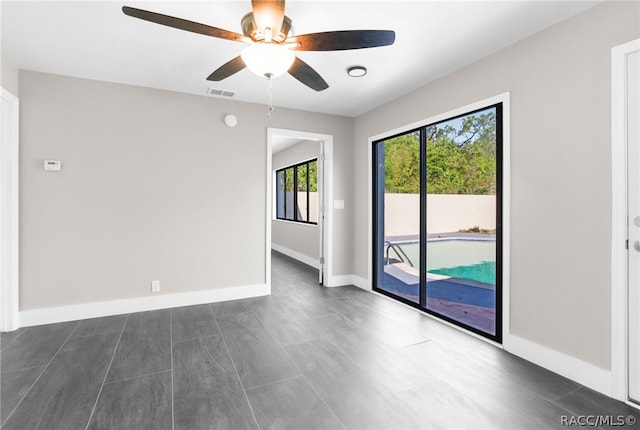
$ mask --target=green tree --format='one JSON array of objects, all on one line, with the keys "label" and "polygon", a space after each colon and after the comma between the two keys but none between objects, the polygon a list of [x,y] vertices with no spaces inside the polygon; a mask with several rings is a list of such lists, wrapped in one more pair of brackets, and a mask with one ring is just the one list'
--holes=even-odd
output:
[{"label": "green tree", "polygon": [[477,113],[431,126],[427,130],[427,192],[437,194],[495,194],[496,188],[496,139],[495,114],[492,110]]},{"label": "green tree", "polygon": [[314,161],[309,163],[309,191],[312,192],[317,192],[318,190],[318,186],[317,171],[318,161]]},{"label": "green tree", "polygon": [[391,193],[419,193],[420,185],[420,148],[418,135],[413,134],[407,134],[387,140],[384,144],[385,160],[385,191]]},{"label": "green tree", "polygon": [[[451,120],[431,126],[426,129],[427,161],[427,194],[496,194],[496,131],[495,112],[491,109]],[[420,178],[419,173],[420,153],[419,136],[416,132],[385,140],[385,191],[391,193],[419,193]]]}]

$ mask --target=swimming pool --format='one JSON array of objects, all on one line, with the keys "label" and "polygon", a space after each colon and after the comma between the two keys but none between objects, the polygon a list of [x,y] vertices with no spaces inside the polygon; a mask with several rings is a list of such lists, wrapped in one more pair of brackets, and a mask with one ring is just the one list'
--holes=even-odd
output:
[{"label": "swimming pool", "polygon": [[[427,241],[427,272],[495,285],[496,273],[496,245],[494,239],[435,239]],[[417,267],[419,260],[419,244],[416,240],[408,242],[392,242],[402,250],[411,265]]]},{"label": "swimming pool", "polygon": [[495,261],[492,262],[484,261],[476,264],[464,266],[457,266],[449,268],[432,269],[428,272],[460,279],[464,279],[487,284],[495,285],[496,273],[496,265]]}]

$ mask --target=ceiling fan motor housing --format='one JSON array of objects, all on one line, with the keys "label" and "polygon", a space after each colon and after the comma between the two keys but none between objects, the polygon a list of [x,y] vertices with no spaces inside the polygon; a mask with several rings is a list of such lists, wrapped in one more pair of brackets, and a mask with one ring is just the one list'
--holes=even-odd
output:
[{"label": "ceiling fan motor housing", "polygon": [[[242,30],[244,35],[250,37],[255,42],[264,41],[265,37],[263,30],[257,26],[253,12],[249,12],[242,18],[241,23]],[[272,41],[278,43],[282,43],[287,39],[292,23],[291,19],[288,16],[284,16],[282,25],[278,32],[272,30]]]}]

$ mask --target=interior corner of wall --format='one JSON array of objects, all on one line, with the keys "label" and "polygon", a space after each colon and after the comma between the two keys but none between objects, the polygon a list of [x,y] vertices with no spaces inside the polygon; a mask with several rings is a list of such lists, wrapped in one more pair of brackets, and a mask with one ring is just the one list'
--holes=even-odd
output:
[{"label": "interior corner of wall", "polygon": [[569,355],[521,337],[509,333],[504,335],[503,344],[504,350],[576,382],[610,397],[613,396],[612,387],[612,373],[610,369],[604,369],[575,357]]}]

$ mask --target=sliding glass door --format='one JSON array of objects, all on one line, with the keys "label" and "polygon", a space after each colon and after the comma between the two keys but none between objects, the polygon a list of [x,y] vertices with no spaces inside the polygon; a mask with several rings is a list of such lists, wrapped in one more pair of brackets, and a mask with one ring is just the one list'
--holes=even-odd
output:
[{"label": "sliding glass door", "polygon": [[373,143],[374,172],[374,290],[390,296],[497,341],[501,340],[501,187],[502,105],[498,104],[414,129]]},{"label": "sliding glass door", "polygon": [[420,211],[421,200],[420,189],[421,182],[420,175],[421,168],[420,159],[420,131],[415,131],[374,143],[374,149],[376,188],[374,195],[376,214],[376,243],[375,261],[377,289],[396,296],[414,304],[420,304],[420,230],[421,226]]}]

